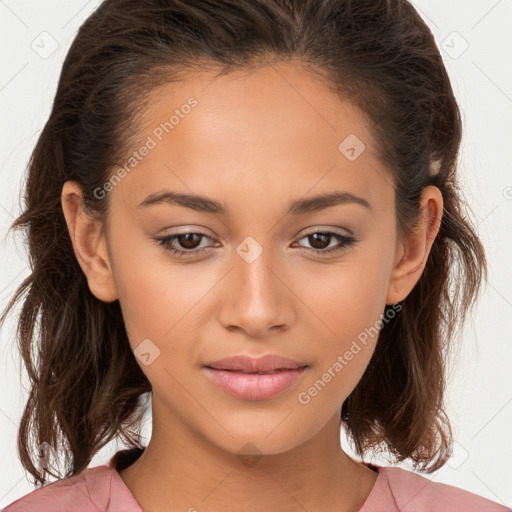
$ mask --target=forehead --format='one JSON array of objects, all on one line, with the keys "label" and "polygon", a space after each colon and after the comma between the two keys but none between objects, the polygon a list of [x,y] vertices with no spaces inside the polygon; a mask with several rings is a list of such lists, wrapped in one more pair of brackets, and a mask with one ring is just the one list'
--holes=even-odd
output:
[{"label": "forehead", "polygon": [[[391,188],[391,179],[378,160],[366,118],[355,106],[333,94],[319,78],[300,66],[282,63],[268,65],[249,71],[231,73],[219,76],[213,73],[191,73],[178,82],[164,84],[151,92],[148,106],[137,122],[138,142],[130,148],[126,160],[130,171],[119,187],[127,203],[137,206],[147,195],[164,188],[179,189],[183,192],[210,195],[212,191],[228,204],[234,189],[239,197],[260,199],[264,197],[266,202],[278,201],[288,196],[303,197],[311,191],[312,195],[332,187],[341,188],[371,200],[383,200],[383,187]],[[129,159],[133,151],[139,153],[136,160]]]}]

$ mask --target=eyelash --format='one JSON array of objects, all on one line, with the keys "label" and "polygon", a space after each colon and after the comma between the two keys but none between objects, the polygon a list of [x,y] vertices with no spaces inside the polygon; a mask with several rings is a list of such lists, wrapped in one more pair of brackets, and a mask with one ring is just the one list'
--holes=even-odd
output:
[{"label": "eyelash", "polygon": [[[206,248],[187,250],[188,251],[172,248],[171,245],[172,241],[183,235],[190,234],[198,235],[211,239],[206,233],[194,231],[195,232],[186,232],[153,239],[160,245],[163,246],[164,250],[173,254],[179,257],[187,257],[187,255],[199,255],[209,250],[211,248]],[[318,254],[325,255],[341,251],[354,245],[357,241],[355,237],[330,231],[316,231],[305,234],[300,240],[309,236],[316,234],[330,235],[343,245],[325,250],[317,249],[309,249]]]}]

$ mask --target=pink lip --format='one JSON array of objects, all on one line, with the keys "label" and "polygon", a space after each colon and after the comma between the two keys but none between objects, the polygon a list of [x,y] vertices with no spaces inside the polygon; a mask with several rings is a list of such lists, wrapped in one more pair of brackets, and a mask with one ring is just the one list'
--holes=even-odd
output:
[{"label": "pink lip", "polygon": [[247,400],[264,400],[274,397],[295,383],[301,376],[308,365],[283,357],[275,355],[268,355],[255,359],[244,356],[235,356],[208,363],[204,368],[206,374],[211,381],[227,393],[233,396]]},{"label": "pink lip", "polygon": [[212,382],[231,395],[246,400],[263,400],[271,398],[279,394],[298,380],[306,367],[290,370],[279,370],[275,373],[269,374],[246,373],[228,370],[221,370],[205,367],[206,374],[210,378]]}]

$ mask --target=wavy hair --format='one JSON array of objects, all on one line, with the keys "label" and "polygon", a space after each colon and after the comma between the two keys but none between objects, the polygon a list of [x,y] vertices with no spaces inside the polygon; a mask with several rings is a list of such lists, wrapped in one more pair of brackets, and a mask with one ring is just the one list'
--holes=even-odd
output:
[{"label": "wavy hair", "polygon": [[443,407],[447,353],[456,332],[476,300],[483,275],[487,273],[484,249],[468,217],[457,177],[462,128],[459,108],[433,34],[408,0],[105,0],[82,24],[65,58],[51,112],[29,160],[23,211],[9,229],[23,229],[28,243],[31,273],[16,290],[0,320],[1,324],[15,304],[23,302],[15,335],[31,386],[18,431],[18,454],[25,469],[41,484],[51,472],[36,453],[42,445],[51,447],[63,460],[62,475],[71,476],[84,470],[98,450],[116,437],[133,447],[140,446],[141,403],[151,387],[131,351],[118,300],[107,304],[93,296],[74,253],[61,205],[63,182],[74,179],[82,187],[86,209],[103,222],[108,217],[108,197],[100,199],[93,191],[105,184],[135,138],[134,126],[147,104],[150,93],[158,85],[177,80],[181,73],[216,69],[220,73],[253,68],[266,63],[292,60],[324,78],[336,94],[358,106],[369,122],[381,162],[388,168],[394,182],[396,219],[400,234],[413,229],[419,218],[420,195],[425,187],[433,184],[443,192],[444,208],[441,224],[423,273],[394,319],[382,326],[375,352],[361,380],[342,406],[343,425],[361,457],[371,450],[385,450],[400,462],[410,458],[418,469],[430,472],[444,465],[450,453],[451,429]]}]

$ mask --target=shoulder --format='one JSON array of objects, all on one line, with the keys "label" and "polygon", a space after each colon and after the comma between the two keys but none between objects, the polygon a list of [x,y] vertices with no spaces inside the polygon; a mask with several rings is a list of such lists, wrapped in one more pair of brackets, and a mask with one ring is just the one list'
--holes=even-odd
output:
[{"label": "shoulder", "polygon": [[2,512],[69,512],[73,511],[88,512],[95,512],[108,510],[111,491],[112,470],[106,465],[87,469],[78,475],[52,482],[36,489],[8,505]]},{"label": "shoulder", "polygon": [[[380,467],[379,473],[381,485],[389,489],[390,498],[395,502],[397,511],[406,512],[454,512],[458,511],[465,512],[511,512],[509,508],[468,491],[446,484],[435,482],[424,476],[401,468],[393,467]],[[369,511],[370,509],[362,508]]]}]

